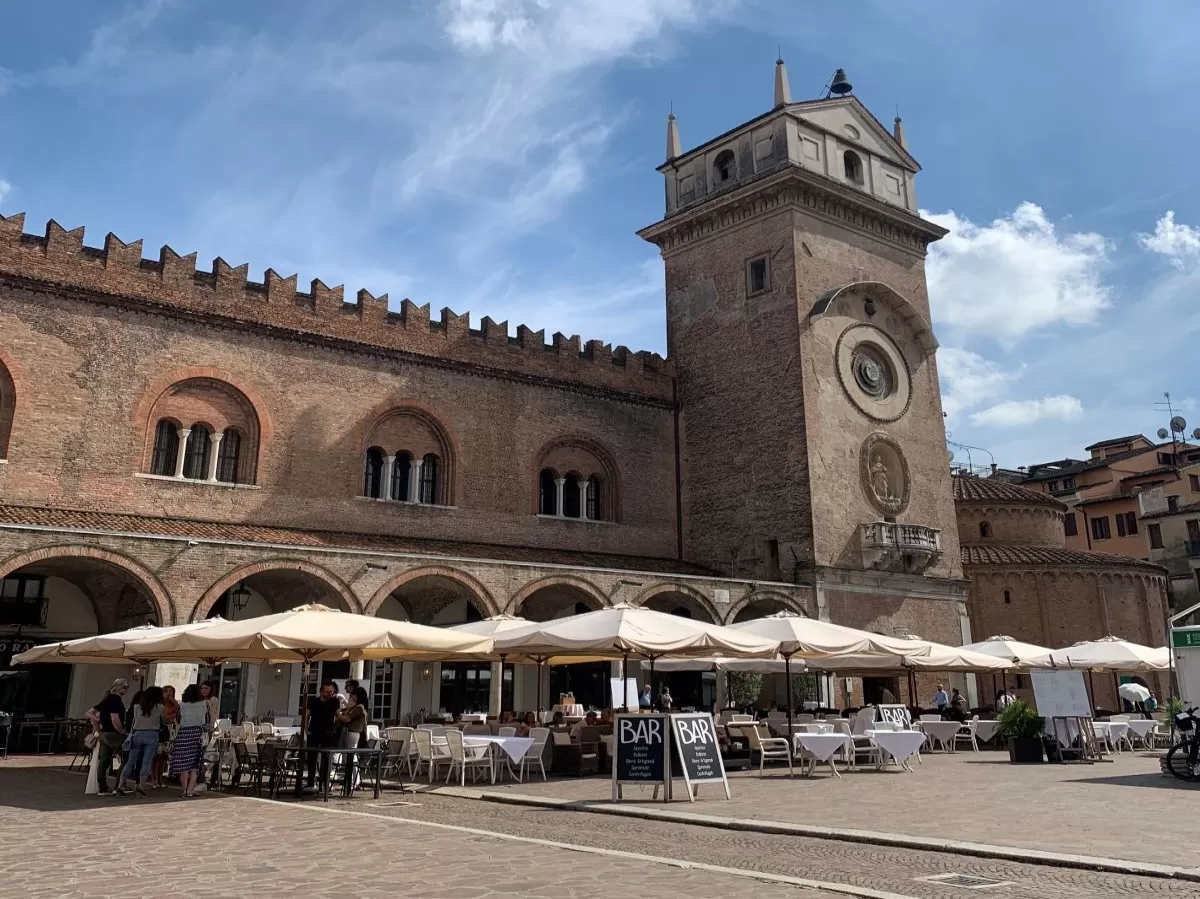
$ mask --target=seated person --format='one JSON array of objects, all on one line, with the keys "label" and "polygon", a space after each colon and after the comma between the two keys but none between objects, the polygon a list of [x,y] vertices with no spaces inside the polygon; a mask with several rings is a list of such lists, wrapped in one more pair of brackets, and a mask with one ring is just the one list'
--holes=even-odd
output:
[{"label": "seated person", "polygon": [[535,714],[531,711],[525,713],[522,720],[517,729],[517,735],[521,737],[529,737],[532,729],[537,726],[537,722]]},{"label": "seated person", "polygon": [[509,710],[505,710],[500,715],[499,724],[505,726],[511,726],[515,724],[513,713]]},{"label": "seated person", "polygon": [[580,736],[583,727],[593,727],[598,725],[598,718],[596,712],[592,711],[587,711],[584,721],[576,723],[571,729],[570,734],[571,740],[578,740]]},{"label": "seated person", "polygon": [[453,714],[452,720],[452,724],[457,726],[462,724],[463,720],[463,713],[457,712]]},{"label": "seated person", "polygon": [[556,728],[561,728],[565,727],[565,720],[563,712],[559,711],[555,711],[549,727]]},{"label": "seated person", "polygon": [[599,722],[599,726],[613,726],[615,723],[614,710],[610,708],[606,708],[601,711]]}]

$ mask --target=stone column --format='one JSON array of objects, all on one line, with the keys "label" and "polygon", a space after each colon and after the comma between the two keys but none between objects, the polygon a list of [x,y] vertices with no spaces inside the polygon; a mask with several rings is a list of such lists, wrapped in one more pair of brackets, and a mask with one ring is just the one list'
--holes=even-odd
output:
[{"label": "stone column", "polygon": [[178,430],[178,448],[177,457],[175,461],[175,468],[174,477],[179,478],[183,477],[184,466],[187,447],[187,441],[191,433],[190,429],[180,427]]},{"label": "stone column", "polygon": [[381,477],[380,500],[390,500],[392,497],[392,486],[394,474],[396,456],[393,454],[385,457]]},{"label": "stone column", "polygon": [[580,508],[580,518],[585,520],[588,518],[587,511],[588,506],[587,501],[588,482],[584,480],[578,483]]},{"label": "stone column", "polygon": [[220,446],[224,436],[224,432],[220,432],[214,431],[210,436],[210,445],[208,463],[207,480],[211,482],[216,482],[217,478]]},{"label": "stone column", "polygon": [[423,464],[423,460],[419,459],[413,459],[410,466],[409,495],[409,502],[417,503],[421,502],[421,472]]},{"label": "stone column", "polygon": [[557,517],[565,517],[564,510],[564,498],[565,478],[555,478],[556,490],[556,513]]},{"label": "stone column", "polygon": [[[488,714],[492,716],[499,716],[501,710],[503,681],[502,683],[502,664],[494,661],[491,665],[491,677]],[[504,668],[510,667],[505,663]]]}]

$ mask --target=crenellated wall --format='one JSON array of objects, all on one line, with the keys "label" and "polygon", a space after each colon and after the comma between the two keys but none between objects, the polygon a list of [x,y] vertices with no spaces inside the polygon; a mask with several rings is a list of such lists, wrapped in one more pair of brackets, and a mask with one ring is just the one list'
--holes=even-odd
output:
[{"label": "crenellated wall", "polygon": [[657,354],[556,333],[547,345],[544,332],[519,325],[511,336],[508,324],[484,316],[477,330],[470,327],[470,316],[443,309],[435,319],[428,308],[403,299],[398,312],[389,311],[389,298],[358,290],[355,301],[346,303],[342,286],[330,287],[314,278],[307,292],[297,291],[297,276],[283,276],[268,268],[261,283],[248,279],[248,265],[232,266],[218,256],[209,272],[198,270],[196,253],[182,255],[165,245],[156,260],[142,258],[142,241],[125,242],[109,232],[102,248],[84,246],[84,227],[67,230],[51,219],[42,236],[24,233],[24,213],[0,218],[0,275],[80,291],[91,301],[165,308],[181,313],[219,318],[245,326],[258,326],[293,335],[299,334],[507,371],[516,375],[566,381],[589,387],[630,393],[666,401],[671,397],[671,365]]}]

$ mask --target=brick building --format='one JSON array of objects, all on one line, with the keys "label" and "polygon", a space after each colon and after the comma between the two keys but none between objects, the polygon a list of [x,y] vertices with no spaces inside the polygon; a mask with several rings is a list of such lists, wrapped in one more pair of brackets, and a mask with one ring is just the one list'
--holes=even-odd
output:
[{"label": "brick building", "polygon": [[[954,476],[953,481],[964,574],[971,580],[969,607],[971,630],[980,640],[992,635],[1005,635],[1021,641],[1056,648],[1113,634],[1149,646],[1165,646],[1166,571],[1157,565],[1123,556],[1069,548],[1063,529],[1064,516],[1070,514],[1068,505],[1046,493],[993,478]],[[1115,681],[1108,675],[1094,677],[1095,703],[1102,708],[1118,708]],[[1164,696],[1165,680],[1154,687]],[[1028,682],[1018,678],[1018,687],[1028,688]]]},{"label": "brick building", "polygon": [[[945,232],[917,214],[916,172],[899,120],[889,131],[851,94],[793,103],[780,62],[773,109],[685,153],[669,120],[665,217],[639,234],[660,248],[665,263],[669,358],[519,327],[401,302],[312,283],[307,290],[269,269],[260,282],[218,257],[207,272],[167,246],[154,259],[109,233],[100,249],[85,244],[83,228],[26,234],[21,214],[0,219],[0,556],[6,649],[139,623],[255,615],[313,600],[360,612],[445,625],[503,612],[541,619],[626,601],[721,623],[784,609],[886,633],[908,632],[955,645],[970,638],[924,273],[926,247]],[[485,707],[497,668],[473,664],[376,666],[367,671],[377,718],[423,708]],[[293,708],[300,688],[292,670],[249,665],[223,671],[226,699],[251,713]],[[47,714],[76,713],[95,700],[114,669],[32,670],[29,703]],[[544,688],[604,704],[609,668],[605,665],[551,671]],[[535,670],[507,667],[506,706],[532,707]]]}]

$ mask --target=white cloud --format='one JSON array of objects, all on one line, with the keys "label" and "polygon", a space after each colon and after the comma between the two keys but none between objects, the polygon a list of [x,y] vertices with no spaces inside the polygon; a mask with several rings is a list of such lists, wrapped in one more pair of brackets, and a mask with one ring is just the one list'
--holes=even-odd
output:
[{"label": "white cloud", "polygon": [[937,362],[942,391],[943,409],[949,419],[953,420],[964,411],[1000,394],[1021,372],[1006,370],[996,363],[973,351],[960,348],[940,347],[937,354]]},{"label": "white cloud", "polygon": [[1081,401],[1073,396],[1063,394],[1036,399],[1018,401],[1014,400],[1006,401],[971,415],[971,423],[982,426],[1013,427],[1024,426],[1043,421],[1071,421],[1080,418],[1084,412]]},{"label": "white cloud", "polygon": [[1060,233],[1039,205],[1024,201],[1010,214],[980,226],[952,212],[921,214],[952,232],[931,246],[927,266],[930,297],[936,323],[965,335],[990,336],[1009,341],[1046,326],[1062,324],[1077,325],[1094,323],[1099,313],[1111,304],[1111,290],[1102,277],[1110,246],[1104,237],[1093,232]]},{"label": "white cloud", "polygon": [[1176,223],[1174,210],[1168,210],[1156,223],[1154,234],[1140,234],[1137,239],[1141,247],[1148,251],[1164,256],[1176,267],[1184,268],[1188,262],[1200,261],[1200,227]]}]

